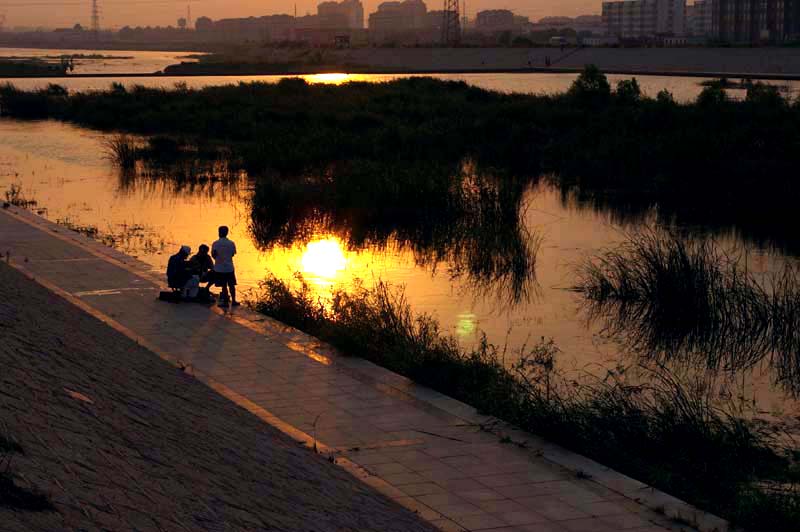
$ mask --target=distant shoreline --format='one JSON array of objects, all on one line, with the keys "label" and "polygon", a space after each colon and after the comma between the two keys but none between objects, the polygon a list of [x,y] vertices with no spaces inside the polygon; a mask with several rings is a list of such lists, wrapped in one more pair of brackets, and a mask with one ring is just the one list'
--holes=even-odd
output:
[{"label": "distant shoreline", "polygon": [[[250,76],[296,76],[326,74],[403,75],[449,75],[472,74],[580,74],[581,68],[555,68],[485,69],[437,69],[433,70],[421,69],[354,69],[350,67],[315,69],[255,69],[232,72],[222,70],[219,72],[193,72],[189,71],[172,73],[159,72],[151,73],[84,73],[46,76],[36,75],[0,76],[2,80],[25,79],[74,79],[155,78],[235,77]],[[708,78],[734,78],[781,81],[800,81],[800,74],[793,74],[697,71],[620,69],[602,69],[605,74],[614,75]]]}]

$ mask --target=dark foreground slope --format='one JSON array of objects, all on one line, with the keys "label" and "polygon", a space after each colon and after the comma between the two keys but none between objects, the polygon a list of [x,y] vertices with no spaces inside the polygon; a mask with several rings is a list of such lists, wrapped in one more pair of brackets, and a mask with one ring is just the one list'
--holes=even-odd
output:
[{"label": "dark foreground slope", "polygon": [[[319,456],[307,450],[136,344],[0,263],[0,369],[0,529],[17,531],[94,530],[251,530],[422,531],[431,529],[410,513],[383,498]],[[3,458],[11,458],[8,473]]]}]

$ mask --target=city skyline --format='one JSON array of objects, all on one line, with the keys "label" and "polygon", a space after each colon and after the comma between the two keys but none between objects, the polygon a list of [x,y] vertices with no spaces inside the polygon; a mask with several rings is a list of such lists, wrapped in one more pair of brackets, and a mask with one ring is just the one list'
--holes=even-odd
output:
[{"label": "city skyline", "polygon": [[[102,26],[106,28],[118,28],[124,26],[160,26],[175,25],[178,18],[186,16],[187,6],[191,5],[192,19],[203,16],[214,19],[294,13],[295,2],[291,0],[275,0],[266,5],[261,0],[235,0],[225,3],[209,0],[197,0],[190,2],[167,0],[132,0],[125,2],[118,0],[100,0]],[[66,27],[78,24],[89,26],[91,21],[91,2],[87,0],[34,0],[30,2],[12,1],[0,2],[0,15],[6,14],[6,28],[23,27]],[[598,0],[549,0],[545,2],[535,2],[531,0],[467,0],[467,11],[472,17],[478,11],[486,9],[510,9],[521,15],[536,19],[548,16],[571,16],[600,13],[602,1]],[[298,16],[316,13],[317,0],[301,0],[296,3]],[[383,0],[362,0],[366,13],[374,12]],[[441,0],[426,0],[429,9],[441,9]]]}]

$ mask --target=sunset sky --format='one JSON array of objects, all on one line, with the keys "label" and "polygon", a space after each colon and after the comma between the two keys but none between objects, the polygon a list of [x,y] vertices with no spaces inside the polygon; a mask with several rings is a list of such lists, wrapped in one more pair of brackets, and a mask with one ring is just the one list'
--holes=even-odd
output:
[{"label": "sunset sky", "polygon": [[[62,27],[80,23],[86,25],[90,22],[91,0],[0,0],[0,15],[5,14],[7,27],[26,26]],[[186,14],[187,2],[178,0],[98,0],[102,10],[102,22],[104,27],[118,27],[126,25],[175,25],[177,19]],[[551,15],[597,14],[600,10],[601,0],[467,0],[467,8],[470,15],[481,9],[507,8],[535,19]],[[192,0],[191,4],[193,18],[204,15],[215,19],[228,17],[255,16],[277,13],[292,13],[296,2],[288,0]],[[317,0],[297,0],[298,15],[316,11]],[[365,0],[365,9],[368,13],[374,11],[383,0]],[[441,9],[442,0],[427,0],[429,9]]]}]

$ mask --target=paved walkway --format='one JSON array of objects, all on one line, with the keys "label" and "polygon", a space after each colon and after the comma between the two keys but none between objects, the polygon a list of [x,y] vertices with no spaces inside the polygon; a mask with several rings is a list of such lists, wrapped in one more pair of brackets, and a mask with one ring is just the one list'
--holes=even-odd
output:
[{"label": "paved walkway", "polygon": [[[493,433],[480,429],[488,420],[469,407],[365,361],[340,356],[311,337],[241,308],[228,313],[195,305],[172,305],[155,301],[160,282],[147,265],[19,209],[0,210],[0,254],[14,266],[159,355],[182,367],[213,388],[298,440],[331,456],[342,467],[444,530],[480,530],[545,532],[588,531],[593,532],[691,530],[670,517],[679,516],[705,530],[723,529],[724,523],[646,486],[512,427],[497,425]],[[498,432],[526,446],[501,443]]]}]

